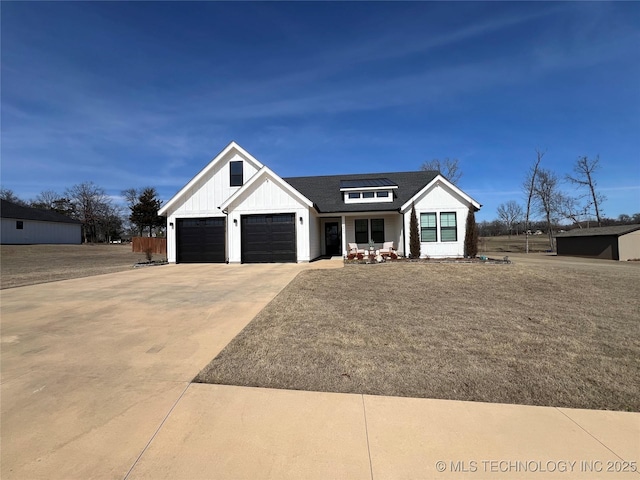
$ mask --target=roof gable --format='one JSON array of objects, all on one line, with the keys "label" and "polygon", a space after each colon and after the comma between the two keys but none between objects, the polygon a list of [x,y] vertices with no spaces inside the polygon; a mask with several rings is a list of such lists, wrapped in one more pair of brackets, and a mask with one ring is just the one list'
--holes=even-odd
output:
[{"label": "roof gable", "polygon": [[[412,172],[399,172],[343,175],[283,178],[283,180],[300,192],[307,198],[313,202],[319,213],[385,211],[396,211],[439,174],[434,171],[414,171]],[[351,180],[363,183],[368,180],[372,181],[381,179],[383,178],[399,187],[393,189],[394,198],[392,202],[376,203],[361,203],[345,204],[341,185],[350,184]]]},{"label": "roof gable", "polygon": [[441,184],[448,188],[461,197],[466,202],[474,206],[476,210],[480,210],[481,205],[471,197],[464,192],[444,177],[438,173],[432,180],[410,198],[407,202],[403,204],[400,210],[403,212],[407,211],[412,205],[416,201],[435,186]]},{"label": "roof gable", "polygon": [[3,199],[0,202],[0,218],[6,218],[50,222],[76,224],[80,224],[80,221],[61,214],[52,210],[48,210],[29,207],[24,206],[13,203]]},{"label": "roof gable", "polygon": [[262,163],[245,150],[234,141],[232,141],[217,155],[197,174],[175,195],[157,212],[161,216],[165,215],[181,198],[189,192],[191,188],[210,173],[215,168],[217,164],[221,162],[233,151],[235,151],[241,155],[246,160],[253,164],[257,170],[263,167]]},{"label": "roof gable", "polygon": [[229,206],[231,206],[247,192],[251,190],[255,184],[265,177],[268,177],[281,188],[302,203],[309,207],[313,207],[313,203],[307,198],[267,167],[265,165],[237,191],[219,207],[224,211],[227,210]]}]

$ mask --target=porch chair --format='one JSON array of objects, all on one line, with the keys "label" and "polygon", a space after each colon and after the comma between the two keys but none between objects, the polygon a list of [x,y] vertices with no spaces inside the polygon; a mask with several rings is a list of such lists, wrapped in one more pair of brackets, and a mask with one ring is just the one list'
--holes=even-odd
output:
[{"label": "porch chair", "polygon": [[359,249],[357,243],[348,243],[348,250],[349,248],[348,254],[355,254],[357,255],[359,253],[364,254],[366,253],[364,249]]},{"label": "porch chair", "polygon": [[383,247],[379,250],[379,254],[383,256],[392,255],[390,254],[395,253],[394,242],[392,241],[390,242],[385,242],[383,243]]}]

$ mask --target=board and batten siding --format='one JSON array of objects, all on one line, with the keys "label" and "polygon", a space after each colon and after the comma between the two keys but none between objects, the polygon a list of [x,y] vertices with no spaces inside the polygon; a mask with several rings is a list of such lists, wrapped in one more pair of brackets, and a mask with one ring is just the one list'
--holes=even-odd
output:
[{"label": "board and batten siding", "polygon": [[227,234],[227,247],[229,263],[241,263],[241,217],[245,215],[291,213],[295,214],[297,262],[307,262],[311,260],[310,243],[309,235],[311,218],[309,212],[309,208],[278,185],[269,176],[265,176],[252,185],[238,197],[228,209]]},{"label": "board and batten siding", "polygon": [[[464,257],[464,243],[466,219],[469,207],[468,203],[454,191],[441,182],[437,182],[414,202],[420,232],[420,213],[435,213],[437,225],[437,242],[421,242],[421,257],[443,258],[450,257]],[[454,242],[441,242],[441,236],[440,213],[456,212],[457,240]],[[409,253],[410,230],[411,207],[404,213],[404,226],[406,234],[404,240],[406,252]]]},{"label": "board and batten siding", "polygon": [[320,217],[316,214],[314,210],[310,210],[309,219],[309,245],[310,259],[312,260],[320,257],[323,253],[324,235],[321,239],[321,231],[323,231],[320,226],[321,222]]},{"label": "board and batten siding", "polygon": [[[1,235],[0,244],[81,244],[82,239],[81,234],[81,225],[68,223],[40,221],[8,218],[2,218],[0,226]],[[22,221],[22,229],[17,228],[17,221]]]},{"label": "board and batten siding", "polygon": [[229,163],[233,161],[243,161],[243,184],[256,174],[257,169],[253,162],[249,161],[236,151],[232,150],[216,164],[208,174],[202,178],[184,193],[180,201],[167,212],[167,257],[169,262],[176,262],[176,238],[177,218],[226,217],[218,207],[241,187],[230,187],[230,168]]}]

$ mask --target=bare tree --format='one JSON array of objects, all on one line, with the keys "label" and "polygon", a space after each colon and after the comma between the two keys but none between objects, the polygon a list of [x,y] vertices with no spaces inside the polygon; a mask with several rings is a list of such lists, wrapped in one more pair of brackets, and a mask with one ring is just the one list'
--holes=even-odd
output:
[{"label": "bare tree", "polygon": [[462,172],[459,168],[459,159],[454,159],[446,158],[442,161],[437,159],[422,163],[421,170],[430,171],[438,171],[453,184],[457,184],[462,176]]},{"label": "bare tree", "polygon": [[137,203],[139,194],[142,192],[134,188],[130,188],[125,190],[124,189],[121,193],[121,194],[124,198],[126,200],[127,204],[130,208]]},{"label": "bare tree", "polygon": [[[141,195],[143,190],[142,189],[128,188],[130,189],[122,190],[121,194],[127,202],[128,209],[132,212],[135,206],[138,202],[139,195]],[[129,217],[126,219],[129,220],[131,227],[131,231],[135,228],[138,236],[143,237],[143,226],[135,222]]]},{"label": "bare tree", "polygon": [[98,238],[98,230],[104,221],[106,216],[110,214],[111,203],[104,189],[96,185],[92,182],[86,182],[72,186],[67,189],[65,194],[73,204],[78,218],[82,222],[84,242],[95,242]]},{"label": "bare tree", "polygon": [[511,200],[506,203],[500,204],[497,209],[498,216],[504,223],[508,231],[509,239],[513,231],[515,225],[521,221],[523,214],[523,210],[521,206],[515,201]]},{"label": "bare tree", "polygon": [[582,228],[582,221],[589,215],[588,206],[581,205],[577,198],[570,196],[559,194],[558,197],[558,213],[563,217],[571,221],[580,228]]},{"label": "bare tree", "polygon": [[602,204],[607,198],[603,195],[596,192],[597,185],[594,176],[594,172],[599,169],[599,156],[591,160],[586,156],[578,158],[574,167],[575,176],[567,175],[566,177],[568,181],[581,187],[587,187],[589,191],[590,203],[594,208],[598,226],[602,226],[602,222],[600,209]]},{"label": "bare tree", "polygon": [[30,205],[35,208],[46,209],[53,210],[56,202],[62,197],[59,194],[52,190],[45,190],[38,194],[34,199],[30,201]]},{"label": "bare tree", "polygon": [[558,187],[559,180],[556,174],[549,170],[543,169],[539,169],[537,173],[536,180],[534,187],[535,199],[540,213],[544,215],[546,222],[550,248],[554,251],[553,238],[553,215],[559,211],[559,204],[561,197]]},{"label": "bare tree", "polygon": [[0,187],[0,199],[1,199],[20,205],[24,206],[28,206],[27,202],[18,197],[11,189]]},{"label": "bare tree", "polygon": [[537,158],[535,164],[530,169],[525,179],[523,186],[527,195],[527,202],[525,220],[525,252],[529,254],[529,244],[530,216],[533,198],[535,193],[535,185],[540,163],[546,152],[542,152],[540,149],[536,149]]}]

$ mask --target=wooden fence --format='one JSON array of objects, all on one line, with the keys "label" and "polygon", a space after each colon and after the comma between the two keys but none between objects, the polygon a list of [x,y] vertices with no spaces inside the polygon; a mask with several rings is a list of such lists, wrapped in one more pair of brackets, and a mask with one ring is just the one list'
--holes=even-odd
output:
[{"label": "wooden fence", "polygon": [[151,249],[153,254],[162,254],[166,256],[167,247],[166,246],[166,238],[142,237],[132,237],[132,252],[137,253],[145,253],[147,249]]}]

